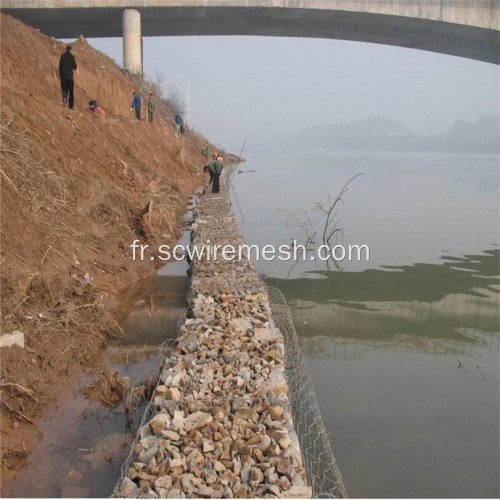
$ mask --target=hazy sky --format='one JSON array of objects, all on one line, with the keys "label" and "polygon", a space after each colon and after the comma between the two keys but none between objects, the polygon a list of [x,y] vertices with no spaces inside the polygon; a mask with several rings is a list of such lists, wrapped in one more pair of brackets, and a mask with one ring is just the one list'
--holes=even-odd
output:
[{"label": "hazy sky", "polygon": [[[190,88],[192,125],[215,143],[232,150],[239,149],[246,138],[250,147],[269,133],[287,133],[306,128],[314,124],[325,125],[371,117],[395,118],[418,132],[443,132],[459,118],[474,122],[483,113],[499,113],[499,69],[497,65],[417,50],[373,44],[332,40],[295,38],[247,37],[144,37],[144,70],[147,76],[163,73],[166,90],[176,89],[184,96]],[[122,41],[117,38],[88,40],[93,45],[122,64]]]}]

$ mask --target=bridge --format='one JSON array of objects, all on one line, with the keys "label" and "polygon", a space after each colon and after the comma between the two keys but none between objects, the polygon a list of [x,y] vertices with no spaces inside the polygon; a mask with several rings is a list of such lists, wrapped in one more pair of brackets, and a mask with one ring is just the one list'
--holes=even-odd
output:
[{"label": "bridge", "polygon": [[86,37],[123,37],[124,57],[124,69],[135,72],[142,72],[142,36],[221,35],[239,35],[309,37],[358,41],[406,47],[468,58],[495,64],[500,63],[500,0],[1,0],[2,11],[15,17],[49,35],[58,38],[75,38],[82,34]]}]

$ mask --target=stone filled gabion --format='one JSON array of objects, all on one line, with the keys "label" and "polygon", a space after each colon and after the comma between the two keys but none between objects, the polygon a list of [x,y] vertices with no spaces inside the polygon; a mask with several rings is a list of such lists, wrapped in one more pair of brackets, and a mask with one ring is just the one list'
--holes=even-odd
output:
[{"label": "stone filled gabion", "polygon": [[[148,423],[139,429],[139,439],[134,451],[134,458],[119,489],[122,497],[177,498],[311,497],[311,488],[307,486],[298,439],[293,426],[284,371],[284,340],[280,331],[273,326],[268,296],[264,285],[256,274],[251,261],[210,261],[204,259],[191,262],[190,317],[181,328],[176,348],[164,365],[154,397],[155,414]],[[223,181],[220,194],[204,194],[197,208],[191,230],[192,244],[231,244],[236,246],[243,243],[238,221],[230,211],[229,194]]]}]

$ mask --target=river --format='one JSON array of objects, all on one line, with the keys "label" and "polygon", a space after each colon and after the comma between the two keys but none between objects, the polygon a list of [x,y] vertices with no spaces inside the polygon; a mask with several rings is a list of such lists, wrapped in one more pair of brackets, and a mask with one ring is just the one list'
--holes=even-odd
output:
[{"label": "river", "polygon": [[291,213],[304,223],[306,212],[313,221],[315,203],[336,197],[344,184],[356,174],[363,173],[350,184],[336,215],[344,244],[366,244],[370,250],[370,261],[341,262],[342,272],[319,262],[258,261],[256,267],[269,284],[280,289],[287,298],[304,355],[311,372],[326,429],[330,432],[332,448],[351,497],[499,497],[499,373],[500,313],[499,158],[495,156],[435,154],[428,153],[299,151],[246,151],[247,160],[233,177],[233,209],[239,215],[246,244],[289,244],[291,240],[304,241],[304,231],[298,228]]}]

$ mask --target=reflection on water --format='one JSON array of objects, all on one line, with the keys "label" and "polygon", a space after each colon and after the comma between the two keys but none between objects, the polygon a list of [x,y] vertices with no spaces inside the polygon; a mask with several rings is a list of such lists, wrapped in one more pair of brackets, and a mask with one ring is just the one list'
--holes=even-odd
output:
[{"label": "reflection on water", "polygon": [[122,328],[132,341],[140,345],[158,345],[166,340],[176,337],[179,319],[184,313],[186,306],[186,296],[189,285],[189,278],[185,276],[166,276],[157,275],[153,280],[141,299],[136,301]]},{"label": "reflection on water", "polygon": [[[280,288],[293,307],[294,322],[300,326],[302,336],[326,336],[346,339],[361,339],[367,342],[381,342],[417,346],[432,351],[437,343],[428,340],[446,340],[458,342],[477,342],[477,336],[474,332],[486,332],[494,334],[500,331],[499,273],[500,265],[500,250],[490,250],[478,255],[469,255],[462,258],[442,257],[447,260],[441,264],[419,264],[358,272],[342,272],[314,271],[310,273],[322,279],[268,279],[269,284]],[[309,343],[304,341],[303,346],[307,351]]]},{"label": "reflection on water", "polygon": [[[468,255],[460,258],[445,256],[441,264],[420,264],[354,272],[313,271],[309,274],[319,278],[268,279],[269,284],[280,288],[289,302],[303,352],[308,360],[326,426],[332,433],[332,443],[350,495],[368,497],[498,496],[499,394],[498,354],[500,350],[500,250],[489,250],[477,255]],[[464,462],[474,461],[473,475],[456,474]]]},{"label": "reflection on water", "polygon": [[499,384],[500,316],[499,184],[498,157],[478,157],[367,152],[295,151],[251,155],[247,167],[257,170],[252,177],[236,177],[235,194],[246,217],[242,224],[246,244],[284,244],[296,236],[279,215],[281,207],[295,212],[312,207],[315,201],[336,193],[343,182],[359,171],[366,173],[351,189],[339,214],[347,244],[369,244],[371,262],[348,263],[344,272],[329,272],[309,262],[299,262],[287,280],[292,262],[256,262],[257,270],[268,275],[266,282],[282,291],[290,305],[299,340],[310,369],[324,421],[350,497],[499,497]]},{"label": "reflection on water", "polygon": [[[332,444],[351,496],[498,497],[499,430],[500,274],[500,250],[489,250],[479,254],[460,257],[444,256],[441,264],[419,264],[353,272],[312,271],[309,275],[318,278],[268,279],[268,284],[280,288],[289,302],[301,345],[310,367],[326,426],[332,434]],[[458,474],[465,462],[474,473]]]}]

